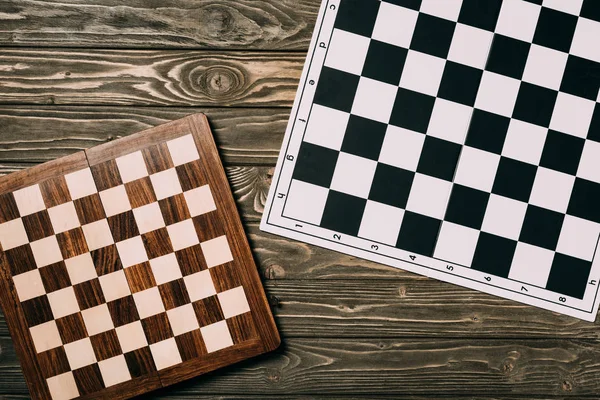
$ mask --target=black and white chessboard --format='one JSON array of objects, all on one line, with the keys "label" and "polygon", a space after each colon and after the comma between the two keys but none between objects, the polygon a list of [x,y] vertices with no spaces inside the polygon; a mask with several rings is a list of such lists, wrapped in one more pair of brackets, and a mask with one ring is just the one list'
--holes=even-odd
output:
[{"label": "black and white chessboard", "polygon": [[600,266],[595,257],[600,231],[600,0],[324,0],[264,215],[261,229],[584,319],[595,320]]}]

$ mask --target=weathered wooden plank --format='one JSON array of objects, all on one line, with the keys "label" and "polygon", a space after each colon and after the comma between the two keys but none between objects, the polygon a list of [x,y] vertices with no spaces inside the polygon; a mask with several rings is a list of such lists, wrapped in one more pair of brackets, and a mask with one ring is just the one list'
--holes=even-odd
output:
[{"label": "weathered wooden plank", "polygon": [[114,0],[81,1],[77,0],[47,1],[37,0],[4,0],[0,5],[0,46],[116,47],[121,48],[189,48],[268,49],[307,49],[319,6],[320,0],[240,0],[236,1],[210,0],[163,0],[159,2],[136,0],[125,3]]},{"label": "weathered wooden plank", "polygon": [[305,57],[304,53],[226,52],[194,51],[73,50],[47,49],[9,49],[0,51],[0,104],[100,105],[153,106],[217,106],[290,107],[294,98]]},{"label": "weathered wooden plank", "polygon": [[[438,400],[456,399],[456,396],[450,395],[422,396],[416,395],[395,395],[392,397],[385,395],[370,395],[356,396],[339,394],[333,395],[312,395],[309,397],[305,396],[287,395],[246,395],[242,394],[232,395],[204,395],[200,394],[196,395],[171,395],[169,388],[138,398],[142,399],[153,400],[213,400],[217,398],[220,400],[261,400],[266,399],[289,400],[305,400],[309,399],[316,400],[359,400],[382,399],[425,400],[431,400],[432,398]],[[530,395],[526,396],[492,396],[483,395],[481,396],[473,396],[461,397],[461,400],[529,400],[533,399],[564,398],[564,396],[559,397]],[[31,398],[27,395],[4,395],[0,394],[0,400],[27,400]],[[568,396],[570,400],[590,399],[597,397],[581,396]]]}]

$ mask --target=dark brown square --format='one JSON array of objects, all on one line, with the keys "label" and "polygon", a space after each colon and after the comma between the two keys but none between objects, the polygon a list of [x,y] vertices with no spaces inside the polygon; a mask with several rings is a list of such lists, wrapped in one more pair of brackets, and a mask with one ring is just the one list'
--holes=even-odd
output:
[{"label": "dark brown square", "polygon": [[62,255],[64,259],[69,259],[83,254],[89,251],[85,237],[82,228],[78,227],[69,231],[61,233],[56,235]]},{"label": "dark brown square", "polygon": [[153,146],[148,147],[142,150],[142,152],[149,174],[151,175],[174,167],[174,165],[170,155],[170,152],[166,143],[161,143],[161,144]]},{"label": "dark brown square", "polygon": [[37,357],[43,377],[46,379],[52,377],[71,371],[67,356],[63,346],[61,346],[38,354]]},{"label": "dark brown square", "polygon": [[208,354],[201,334],[199,330],[195,330],[176,337],[175,339],[183,362],[193,359],[197,358],[203,355]]},{"label": "dark brown square", "polygon": [[90,338],[97,360],[101,361],[115,357],[119,355],[123,354],[118,337],[115,330],[110,330],[91,337]]},{"label": "dark brown square", "polygon": [[156,282],[152,271],[149,262],[144,262],[144,263],[132,266],[124,270],[131,291],[134,293],[140,292],[156,286]]},{"label": "dark brown square", "polygon": [[33,327],[50,321],[54,319],[53,313],[48,299],[46,295],[43,295],[30,300],[25,301],[21,303],[21,305],[28,327]]},{"label": "dark brown square", "polygon": [[139,236],[139,232],[136,221],[132,210],[107,218],[109,227],[111,231],[113,238],[116,243],[138,236]]},{"label": "dark brown square", "polygon": [[152,186],[151,181],[149,177],[145,177],[132,182],[130,182],[125,184],[126,191],[128,195],[132,208],[138,208],[143,206],[157,201],[157,199]]},{"label": "dark brown square", "polygon": [[193,303],[194,309],[199,323],[201,327],[205,326],[221,321],[225,319],[220,305],[217,296],[212,296]]},{"label": "dark brown square", "polygon": [[96,278],[89,281],[84,282],[73,286],[76,298],[78,302],[80,309],[84,310],[95,307],[106,302],[99,280]]},{"label": "dark brown square", "polygon": [[182,306],[191,303],[188,292],[185,287],[184,279],[178,279],[158,286],[162,299],[166,309],[168,310]]},{"label": "dark brown square", "polygon": [[91,171],[98,190],[99,192],[118,186],[122,184],[122,180],[115,160],[114,159],[91,167]]},{"label": "dark brown square", "polygon": [[187,276],[208,269],[208,267],[204,258],[200,245],[196,245],[176,252],[175,253],[183,276]]},{"label": "dark brown square", "polygon": [[210,273],[216,289],[218,293],[235,288],[242,285],[242,280],[239,273],[237,269],[239,268],[234,262],[230,262],[225,264],[219,265],[210,269]]},{"label": "dark brown square", "polygon": [[125,354],[126,363],[131,374],[132,378],[142,377],[150,374],[156,372],[156,369],[151,352],[148,346]]},{"label": "dark brown square", "polygon": [[67,270],[64,261],[62,261],[57,263],[49,265],[39,269],[41,277],[46,293],[54,292],[71,286],[70,278]]},{"label": "dark brown square", "polygon": [[168,318],[166,313],[161,313],[142,320],[142,325],[147,339],[149,344],[153,344],[174,337]]},{"label": "dark brown square", "polygon": [[126,297],[112,301],[107,303],[108,308],[112,318],[115,327],[119,327],[140,320],[139,315],[134,300],[132,296],[126,296]]},{"label": "dark brown square", "polygon": [[162,228],[157,230],[141,235],[149,259],[153,259],[169,254],[173,253],[173,249],[170,238],[168,232],[166,228]]},{"label": "dark brown square", "polygon": [[159,201],[159,205],[166,224],[168,226],[191,218],[184,195],[182,194],[178,194],[176,195]]},{"label": "dark brown square", "polygon": [[98,276],[106,275],[123,269],[123,267],[119,257],[116,245],[111,245],[97,250],[91,251],[91,255],[95,265]]},{"label": "dark brown square", "polygon": [[98,364],[93,364],[73,371],[74,378],[78,389],[81,396],[89,395],[97,392],[105,388],[100,370]]},{"label": "dark brown square", "polygon": [[0,223],[3,223],[19,218],[20,216],[16,202],[12,193],[0,194]]},{"label": "dark brown square", "polygon": [[47,208],[51,208],[71,201],[71,196],[64,176],[59,176],[47,180],[39,184],[41,193]]},{"label": "dark brown square", "polygon": [[204,242],[221,236],[225,235],[225,229],[223,225],[223,221],[219,217],[218,213],[212,212],[198,216],[194,217],[193,216],[193,220],[196,232],[200,242]]},{"label": "dark brown square", "polygon": [[63,344],[74,342],[85,338],[89,336],[86,329],[83,318],[81,313],[76,313],[56,320],[57,327],[62,340]]},{"label": "dark brown square", "polygon": [[208,181],[203,172],[204,168],[200,160],[195,160],[195,161],[181,165],[176,167],[177,173],[184,192],[206,185]]},{"label": "dark brown square", "polygon": [[12,276],[14,276],[33,270],[37,268],[36,264],[30,245],[26,243],[26,245],[21,246],[5,251],[6,260]]},{"label": "dark brown square", "polygon": [[258,335],[251,312],[249,312],[227,319],[227,324],[233,340],[234,344],[238,344],[250,340],[257,339]]},{"label": "dark brown square", "polygon": [[74,203],[79,220],[82,225],[90,224],[90,223],[98,221],[105,218],[105,214],[103,206],[99,195],[96,193],[89,196],[80,199],[74,200]]},{"label": "dark brown square", "polygon": [[43,210],[41,211],[21,218],[22,219],[29,241],[32,242],[45,238],[54,234],[54,232],[50,218],[47,210]]}]

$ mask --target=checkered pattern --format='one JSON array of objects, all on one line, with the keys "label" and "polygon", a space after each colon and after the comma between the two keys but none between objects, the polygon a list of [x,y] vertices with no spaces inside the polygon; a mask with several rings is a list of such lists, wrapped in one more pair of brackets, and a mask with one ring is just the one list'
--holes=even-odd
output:
[{"label": "checkered pattern", "polygon": [[341,0],[288,195],[283,215],[348,235],[361,237],[578,298],[583,298],[600,230],[600,170],[597,165],[600,157],[600,53],[596,38],[600,37],[600,8],[595,0],[488,0],[483,7],[478,0],[367,1]]},{"label": "checkered pattern", "polygon": [[233,258],[225,232],[215,237],[208,237],[206,226],[215,222],[214,212],[217,208],[209,187],[202,176],[198,153],[192,135],[182,137],[2,196],[3,208],[0,212],[0,239],[40,362],[48,368],[44,372],[53,400],[71,399],[179,364],[203,354],[214,352],[235,345],[227,321],[250,311],[244,290],[232,269]]}]

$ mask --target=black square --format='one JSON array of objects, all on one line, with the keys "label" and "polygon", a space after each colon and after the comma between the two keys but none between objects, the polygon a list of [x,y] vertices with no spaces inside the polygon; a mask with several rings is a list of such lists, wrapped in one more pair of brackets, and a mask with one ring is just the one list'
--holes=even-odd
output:
[{"label": "black square", "polygon": [[447,181],[452,181],[461,151],[461,146],[457,144],[433,137],[426,136],[423,148],[417,169],[417,172],[430,176],[446,180]]},{"label": "black square", "polygon": [[537,166],[532,165],[508,158],[502,157],[500,161],[493,187],[493,193],[524,202],[528,202],[530,197],[537,171]]},{"label": "black square", "polygon": [[395,85],[399,85],[400,80],[406,59],[408,50],[400,47],[375,40],[371,40],[370,45],[363,69],[362,76]]},{"label": "black square", "polygon": [[478,109],[474,109],[469,129],[466,140],[466,145],[496,154],[501,154],[503,149],[510,123],[510,118],[505,117]]},{"label": "black square", "polygon": [[328,188],[330,186],[339,154],[340,152],[305,142],[303,142],[300,148],[292,178],[313,184]]},{"label": "black square", "polygon": [[594,20],[600,22],[600,3],[596,0],[584,0],[583,6],[580,15],[582,17]]},{"label": "black square", "polygon": [[592,120],[589,131],[587,137],[587,139],[592,140],[598,142],[600,142],[600,103],[595,104],[595,108]]},{"label": "black square", "polygon": [[348,0],[343,0],[340,4],[335,23],[335,27],[342,30],[369,37],[372,35],[380,5],[380,1]]},{"label": "black square", "polygon": [[456,184],[454,185],[444,220],[475,229],[481,229],[488,203],[490,194],[482,191]]},{"label": "black square", "polygon": [[600,63],[571,55],[569,54],[562,81],[560,90],[566,93],[596,101],[600,87]]},{"label": "black square", "polygon": [[517,242],[512,240],[487,233],[481,231],[471,267],[472,269],[500,277],[507,278],[509,274],[516,249]]},{"label": "black square", "polygon": [[548,133],[544,147],[540,164],[541,166],[561,172],[574,175],[577,173],[585,142],[586,140],[576,137],[551,130]]},{"label": "black square", "polygon": [[502,0],[464,0],[462,6],[458,21],[461,23],[486,30],[490,31],[494,31],[500,11]]},{"label": "black square", "polygon": [[518,96],[513,114],[514,118],[540,126],[545,127],[549,127],[558,94],[556,91],[528,83],[522,81],[519,91]]},{"label": "black square", "polygon": [[350,112],[352,107],[360,78],[361,77],[327,67],[323,67],[314,98],[314,103],[342,111]]},{"label": "black square", "polygon": [[339,192],[331,190],[328,195],[320,226],[333,231],[350,235],[357,237],[367,200]]},{"label": "black square", "polygon": [[483,71],[475,68],[460,64],[447,60],[438,93],[438,97],[455,102],[470,106],[474,105],[482,77]]},{"label": "black square", "polygon": [[557,246],[564,219],[564,214],[535,206],[529,205],[527,209],[520,236],[519,241],[554,251]]},{"label": "black square", "polygon": [[455,23],[447,20],[426,14],[420,12],[415,28],[410,48],[427,54],[443,58],[447,58],[455,28]]},{"label": "black square", "polygon": [[589,275],[591,270],[591,262],[586,261],[558,253],[556,253],[553,261],[548,280],[546,285],[546,289],[572,297],[580,299],[583,299],[588,282]]},{"label": "black square", "polygon": [[435,97],[433,97],[420,93],[401,88],[399,88],[389,124],[422,133],[426,133],[428,128],[435,101]]},{"label": "black square", "polygon": [[523,0],[534,4],[541,5],[542,5],[543,1],[544,0]]},{"label": "black square", "polygon": [[384,2],[393,4],[408,8],[410,8],[414,10],[420,10],[420,8],[422,0],[384,0]]},{"label": "black square", "polygon": [[132,210],[126,212],[113,216],[107,218],[108,224],[113,238],[115,243],[127,240],[140,235],[136,220]]},{"label": "black square", "polygon": [[573,15],[551,9],[550,8],[542,7],[533,41],[533,43],[567,53],[569,52],[572,42],[578,19],[578,17]]},{"label": "black square", "polygon": [[408,199],[414,178],[414,172],[409,171],[384,164],[379,163],[376,170],[369,195],[369,199],[378,202],[400,208],[406,208]]},{"label": "black square", "polygon": [[441,221],[430,217],[410,212],[405,212],[396,247],[410,252],[414,252],[420,255],[431,257],[433,256],[434,250],[441,224]]},{"label": "black square", "polygon": [[344,152],[371,159],[377,161],[379,157],[387,129],[387,125],[376,121],[353,115],[351,115],[347,127],[341,149]]},{"label": "black square", "polygon": [[579,178],[576,178],[568,209],[568,214],[598,223],[600,223],[600,184]]},{"label": "black square", "polygon": [[523,75],[531,44],[529,43],[501,35],[497,34],[494,37],[486,67],[486,70],[517,79],[521,79]]},{"label": "black square", "polygon": [[22,217],[22,221],[30,243],[50,236],[54,235],[54,231],[49,215],[48,210],[42,210],[42,211]]}]

